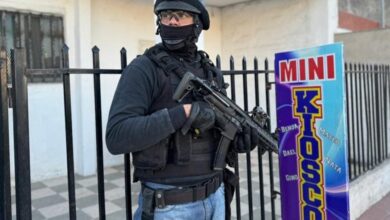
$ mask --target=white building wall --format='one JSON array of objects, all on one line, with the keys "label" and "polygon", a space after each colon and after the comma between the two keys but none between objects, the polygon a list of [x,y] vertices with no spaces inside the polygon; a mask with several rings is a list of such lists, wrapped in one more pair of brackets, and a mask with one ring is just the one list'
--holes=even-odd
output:
[{"label": "white building wall", "polygon": [[[337,0],[275,0],[273,1],[253,1],[223,8],[208,7],[211,19],[211,29],[204,33],[204,47],[213,59],[222,52],[222,64],[228,64],[228,58],[233,53],[236,58],[246,55],[251,66],[253,57],[257,56],[260,62],[265,57],[270,58],[270,68],[272,69],[273,56],[275,52],[283,51],[333,42],[333,35],[337,27]],[[152,10],[153,0],[1,0],[0,9],[38,13],[50,13],[64,16],[65,40],[70,49],[70,66],[76,68],[92,68],[91,48],[96,44],[100,49],[100,64],[102,68],[120,68],[119,50],[124,46],[127,50],[129,62],[155,41],[155,22]],[[62,84],[30,84],[29,89],[29,102],[31,170],[32,182],[66,174],[66,155]],[[96,169],[95,132],[93,89],[92,76],[71,76],[72,94],[74,149],[76,172],[83,175],[93,174]],[[389,189],[388,170],[388,162],[353,183],[350,188],[351,219],[355,219],[367,208],[383,196],[387,191],[372,191],[362,192],[360,189],[369,183],[374,185],[373,189]],[[119,76],[102,76],[102,113],[104,133],[110,105]],[[122,163],[122,156],[111,156],[105,148],[105,165],[109,166]],[[12,122],[10,135],[11,149],[11,166],[14,166],[13,155]],[[237,58],[236,66],[240,66],[240,62]],[[265,98],[261,98],[263,105]],[[12,111],[9,118],[12,119]]]},{"label": "white building wall", "polygon": [[1,9],[5,9],[13,11],[17,10],[19,11],[32,12],[49,13],[64,14],[66,9],[65,10],[68,0],[38,0],[40,1],[32,0],[2,0],[0,6]]},{"label": "white building wall", "polygon": [[[145,49],[155,44],[155,24],[152,1],[138,0],[133,1],[119,0],[94,0],[92,4],[92,14],[91,18],[92,28],[92,44],[98,46],[100,50],[100,64],[101,68],[109,68],[120,69],[120,50],[124,47],[127,51],[127,59],[128,63],[139,54],[143,53]],[[105,134],[105,129],[108,117],[109,110],[118,80],[120,75],[112,76],[101,76],[102,98],[102,106],[103,134]],[[92,94],[84,97],[83,103],[90,103],[83,105],[82,110],[84,118],[89,117],[84,129],[94,131],[95,127],[94,116],[94,103],[92,87],[93,81],[92,75],[84,79],[90,82],[89,88],[84,89],[91,90]],[[94,132],[84,134],[83,138],[90,144],[82,146],[86,155],[84,158],[84,163],[89,164],[95,165],[89,168],[87,173],[94,172],[93,167],[96,167],[96,157],[89,152],[96,152],[95,147]],[[123,156],[112,156],[107,150],[105,146],[105,140],[104,137],[104,160],[105,166],[111,166],[123,163]],[[88,50],[89,56],[92,53]]]},{"label": "white building wall", "polygon": [[[38,13],[48,13],[62,16],[64,20],[65,41],[69,48],[70,68],[92,68],[92,54],[91,49],[95,44],[100,48],[100,68],[120,68],[120,51],[122,47],[126,48],[129,62],[136,56],[155,43],[155,18],[153,12],[153,0],[137,0],[131,1],[121,0],[5,0],[0,3],[0,9]],[[31,176],[33,182],[44,179],[66,175],[66,154],[65,131],[62,88],[62,84],[35,84],[29,84],[30,151],[31,155]],[[93,77],[89,75],[71,75],[72,110],[75,172],[82,175],[90,175],[96,172],[96,147],[93,87]],[[103,133],[104,135],[109,109],[119,76],[101,76]],[[211,18],[216,20],[216,25],[212,22],[212,27],[205,35],[204,39],[210,39],[211,44],[205,45],[206,51],[211,52],[212,57],[221,52],[221,37],[220,9],[212,8]],[[113,156],[108,153],[105,147],[105,141],[103,137],[104,145],[104,162],[106,167],[122,163],[122,156]],[[14,176],[13,145],[13,139],[11,138],[11,156],[12,176]],[[13,134],[11,122],[10,138]],[[9,117],[12,119],[12,112]]]},{"label": "white building wall", "polygon": [[[32,181],[66,174],[66,162],[64,134],[62,85],[58,84],[31,84],[29,88],[31,160]],[[91,54],[92,42],[91,33],[92,35],[91,0],[47,1],[18,0],[20,1],[9,1],[1,2],[1,9],[24,11],[36,13],[50,13],[64,16],[65,41],[70,49],[70,67],[77,68],[88,68],[92,67],[92,58]],[[94,132],[95,124],[93,110],[93,92],[92,88],[93,84],[90,76],[71,76],[72,101],[74,154],[76,168],[76,172],[83,175],[93,174],[96,169],[96,153],[90,153],[95,151],[95,139]],[[44,109],[37,110],[41,106],[45,106]],[[103,59],[107,62],[110,63],[110,59]],[[63,155],[63,158],[57,155]]]},{"label": "white building wall", "polygon": [[246,56],[250,58],[256,56],[260,58],[268,57],[272,61],[275,53],[278,52],[314,46],[333,42],[333,34],[337,27],[337,0],[326,1],[318,0],[275,0],[273,1],[253,1],[246,3],[225,7],[222,10],[222,51],[224,60],[228,60],[229,56],[233,54],[237,57]]},{"label": "white building wall", "polygon": [[206,8],[209,12],[210,18],[210,26],[209,30],[203,32],[204,34],[204,49],[209,55],[213,62],[215,62],[215,59],[217,55],[222,55],[222,22],[223,24],[222,17],[222,9],[217,7],[211,7],[211,6]]},{"label": "white building wall", "polygon": [[[29,97],[29,116],[31,167],[31,178],[33,182],[44,179],[53,177],[66,175],[66,155],[65,132],[63,106],[62,84],[30,84],[28,89]],[[12,11],[20,11],[24,12],[52,14],[62,16],[64,20],[65,40],[71,49],[69,55],[70,67],[81,66],[80,56],[77,52],[81,51],[81,46],[80,42],[88,42],[88,29],[81,21],[89,21],[83,17],[88,15],[88,9],[79,10],[80,4],[76,4],[76,0],[2,0],[0,3],[0,9]],[[13,136],[12,121],[10,125],[11,159],[11,175],[14,176]],[[86,29],[81,35],[76,26]],[[75,158],[78,158],[78,153],[75,149]],[[75,104],[73,101],[73,113],[75,110]],[[81,10],[84,15],[78,15]],[[10,111],[10,121],[13,115]],[[85,0],[81,0],[80,3],[85,3]],[[74,84],[74,78],[72,78],[72,84]],[[75,140],[78,139],[76,134]],[[75,127],[78,123],[74,123]],[[77,144],[74,148],[77,149]]]},{"label": "white building wall", "polygon": [[[75,53],[79,51],[79,47],[85,44],[86,39],[80,38],[80,30],[77,30],[77,28],[83,28],[82,34],[86,35],[91,27],[86,27],[85,24],[79,24],[84,22],[88,22],[88,17],[90,13],[88,9],[88,5],[90,4],[90,0],[0,0],[0,9],[4,10],[17,11],[31,13],[45,13],[58,15],[63,17],[64,21],[65,40],[70,49],[71,48],[69,57],[70,59],[70,66],[80,66],[80,59],[78,59],[76,63],[76,58],[81,57]],[[83,10],[78,8],[84,5]]]},{"label": "white building wall", "polygon": [[[230,54],[240,57],[246,55],[249,60],[255,56],[261,58],[268,57],[272,58],[275,52],[331,42],[333,34],[328,34],[338,20],[327,13],[332,10],[331,5],[337,6],[336,1],[278,0],[276,1],[255,1],[223,8],[209,7],[211,22],[210,30],[204,32],[204,48],[214,61],[217,54],[221,54],[225,69]],[[152,7],[153,1],[137,0],[131,1],[117,0],[3,0],[0,7],[10,10],[18,10],[41,13],[53,13],[64,17],[65,40],[70,49],[70,66],[76,68],[92,68],[91,48],[96,44],[100,49],[100,64],[102,68],[120,68],[119,50],[124,46],[128,51],[128,63],[138,54],[142,53],[145,48],[153,44],[155,40],[155,23]],[[55,139],[42,128],[47,127],[64,135],[64,124],[58,123],[63,120],[63,99],[60,92],[63,87],[59,84],[52,85],[44,84],[35,84],[30,86],[30,119],[31,143],[32,165],[32,177],[37,180],[58,175],[64,175],[66,171],[65,166],[51,166],[60,162],[52,157],[48,160],[41,160],[42,156],[35,157],[34,154],[41,155],[53,150],[49,146],[57,146],[59,156],[65,147],[64,136]],[[89,75],[71,76],[74,148],[76,172],[83,175],[93,174],[96,169],[95,130],[93,90],[93,78]],[[102,114],[104,131],[112,98],[119,76],[102,76]],[[105,166],[121,163],[121,157],[112,157],[105,149]],[[39,102],[45,100],[54,100],[46,104],[48,109],[57,109],[53,111],[36,111]],[[34,122],[35,118],[41,118],[43,113],[46,118],[58,118],[59,120],[45,120],[38,122]],[[291,41],[286,41],[286,37],[290,37]],[[240,62],[236,62],[236,66],[240,66]],[[32,92],[36,90],[42,92]]]},{"label": "white building wall", "polygon": [[[241,69],[242,57],[246,57],[248,69],[253,69],[253,59],[257,56],[259,63],[259,69],[264,69],[264,59],[268,58],[270,69],[274,69],[273,61],[275,53],[285,51],[316,46],[321,44],[332,43],[334,31],[337,29],[337,0],[321,1],[323,0],[275,0],[271,1],[251,1],[222,8],[222,33],[221,37],[222,43],[222,67],[225,69],[229,68],[229,59],[232,54],[235,59],[235,69]],[[240,77],[237,77],[236,99],[238,104],[243,105],[242,81]],[[275,96],[273,89],[270,94],[271,106],[271,112],[274,112],[275,102],[274,104]],[[260,93],[260,106],[265,107],[266,94]],[[248,76],[248,86],[253,92],[254,82],[253,77]],[[271,129],[275,129],[276,124],[275,115],[271,115],[273,120]],[[249,100],[254,100],[255,94],[248,94]],[[255,106],[254,102],[249,102],[249,110]],[[264,80],[260,79],[260,85],[264,85]]]},{"label": "white building wall", "polygon": [[[154,45],[156,37],[155,33],[156,29],[155,20],[155,16],[153,12],[153,2],[142,0],[131,1],[117,0],[95,0],[92,4],[92,44],[98,46],[100,50],[101,68],[120,68],[120,51],[122,47],[126,48],[128,56],[128,63],[138,55],[143,53],[146,48]],[[204,32],[204,42],[211,42],[204,45],[206,51],[211,51],[210,57],[215,57],[221,50],[221,36],[220,9],[216,8],[209,8],[212,21],[211,27],[209,31]],[[105,133],[105,126],[107,122],[109,110],[118,80],[120,75],[115,76],[101,76],[102,94],[102,105],[103,133]],[[90,113],[94,111],[93,106],[93,95],[87,97],[83,95],[85,104],[82,106],[83,118],[89,117],[88,124],[85,124],[87,130],[92,130],[95,128],[94,121],[94,115]],[[87,152],[94,152],[94,132],[88,134],[84,133],[83,138],[88,139],[91,144],[82,146],[86,155],[83,163],[96,166],[96,158]],[[105,166],[117,165],[123,163],[123,156],[112,156],[104,147],[104,160]],[[85,81],[90,81],[92,85],[92,77],[85,78]],[[84,89],[90,90],[88,87]]]},{"label": "white building wall", "polygon": [[344,54],[346,61],[351,62],[357,62],[375,64],[383,64],[390,65],[390,44],[387,43],[390,36],[390,29],[378,29],[380,30],[365,31],[339,34],[335,35],[335,39],[343,43],[344,45]]},{"label": "white building wall", "polygon": [[92,41],[94,45],[98,45],[101,51],[101,66],[109,68],[116,68],[120,67],[119,51],[124,46],[127,50],[129,63],[137,55],[143,53],[146,47],[148,47],[154,44],[155,34],[155,24],[152,1],[138,0],[131,1],[123,0],[94,0],[92,4]]}]

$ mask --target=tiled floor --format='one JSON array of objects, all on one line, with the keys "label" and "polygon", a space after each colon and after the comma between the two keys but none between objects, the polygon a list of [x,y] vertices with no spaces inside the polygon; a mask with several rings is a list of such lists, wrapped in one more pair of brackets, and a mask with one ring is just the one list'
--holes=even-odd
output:
[{"label": "tiled floor", "polygon": [[[68,189],[66,176],[41,182],[32,183],[32,213],[33,219],[69,219],[68,200]],[[124,193],[124,181],[122,167],[105,168],[105,201],[107,219],[125,219],[124,206],[125,206]],[[76,194],[77,219],[98,219],[99,211],[98,212],[97,180],[96,176],[83,177],[76,175],[76,185],[75,183]],[[133,184],[133,200],[139,188],[137,184]]]},{"label": "tiled floor", "polygon": [[[38,182],[32,184],[32,214],[33,220],[38,220],[45,219],[56,220],[69,219],[68,200],[68,189],[66,176],[54,179]],[[124,173],[122,166],[105,168],[105,193],[106,219],[110,220],[120,220],[126,218],[125,209]],[[97,180],[96,176],[91,176],[85,177],[76,175],[76,200],[77,220],[99,219],[99,214],[97,188]],[[390,220],[390,192],[389,194],[359,217],[358,220]],[[246,176],[246,160],[245,155],[241,155],[240,160],[240,183],[241,215],[243,220],[249,219],[248,196],[248,184]],[[258,162],[256,153],[252,153],[251,159],[252,169],[253,215],[255,219],[260,219],[260,197],[258,169]],[[269,179],[269,168],[267,156],[263,156],[263,161],[265,205],[265,209],[266,219],[271,219],[271,211]],[[138,193],[140,188],[138,182],[132,185],[132,212],[136,210],[137,206],[136,202]],[[279,184],[279,179],[277,175],[278,166],[275,158],[274,163],[274,180],[277,189]],[[275,200],[276,214],[277,219],[280,219],[280,202],[279,197]],[[12,193],[13,207],[13,214],[15,214],[15,192],[13,188]],[[236,207],[234,198],[232,206],[232,211],[233,217],[236,216]],[[14,215],[12,219],[17,219]]]},{"label": "tiled floor", "polygon": [[359,220],[390,220],[390,193],[388,193],[387,196],[386,196],[368,210],[361,215],[358,219]]},{"label": "tiled floor", "polygon": [[[68,189],[66,176],[54,179],[33,183],[32,186],[32,214],[33,220],[49,219],[52,220],[69,219],[68,200]],[[124,174],[122,166],[105,168],[105,201],[106,219],[118,220],[125,219],[125,203]],[[97,176],[91,176],[85,177],[76,175],[76,181],[75,185],[76,191],[76,208],[78,220],[95,219],[99,219],[99,211],[97,189]],[[246,161],[245,155],[241,155],[240,161],[244,161],[240,165],[240,195],[241,215],[243,220],[249,219],[248,193]],[[253,214],[255,219],[259,219],[260,213],[260,196],[257,153],[252,153],[251,158],[252,170]],[[271,202],[270,197],[268,156],[264,156],[263,163],[264,180],[265,210],[266,217],[271,215]],[[132,211],[134,212],[137,207],[136,203],[139,190],[139,182],[132,185]],[[280,219],[280,202],[279,197],[275,202],[277,219]],[[236,216],[236,207],[234,198],[232,206],[232,215]],[[278,175],[273,175],[277,189],[279,181]],[[275,158],[274,163],[274,172],[277,174],[277,161]],[[13,188],[12,195],[13,203],[15,199]],[[13,204],[13,214],[15,214],[15,204]],[[12,219],[16,219],[14,215]]]}]

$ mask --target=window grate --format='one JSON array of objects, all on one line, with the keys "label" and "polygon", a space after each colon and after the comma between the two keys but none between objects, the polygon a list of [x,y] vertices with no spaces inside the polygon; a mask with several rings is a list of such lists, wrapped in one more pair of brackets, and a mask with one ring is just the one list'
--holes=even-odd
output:
[{"label": "window grate", "polygon": [[[11,49],[22,47],[26,49],[26,57],[27,67],[37,69],[60,68],[61,50],[64,44],[63,18],[61,16],[42,14],[25,13],[0,10],[0,48],[5,48],[9,54]],[[50,82],[61,82],[61,77],[36,76],[28,80],[31,82],[47,83]]]}]

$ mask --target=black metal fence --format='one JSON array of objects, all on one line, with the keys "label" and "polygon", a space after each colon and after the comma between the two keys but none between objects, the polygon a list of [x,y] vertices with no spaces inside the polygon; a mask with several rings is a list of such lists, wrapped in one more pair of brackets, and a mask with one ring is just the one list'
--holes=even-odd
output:
[{"label": "black metal fence", "polygon": [[[16,215],[18,219],[31,219],[31,186],[29,146],[27,84],[29,76],[61,76],[63,80],[66,138],[67,167],[69,209],[69,219],[76,219],[77,196],[75,192],[75,183],[70,85],[70,75],[79,74],[93,74],[94,85],[96,136],[97,171],[99,218],[104,220],[106,215],[104,181],[104,173],[100,78],[101,74],[120,74],[127,63],[126,49],[122,49],[120,53],[121,69],[100,69],[99,50],[96,46],[92,49],[93,59],[93,69],[79,69],[69,68],[68,48],[64,47],[62,55],[61,68],[57,69],[27,69],[24,49],[16,49],[11,53],[12,95],[8,94],[7,79],[6,55],[1,52],[0,73],[0,133],[2,137],[0,144],[0,163],[1,168],[0,177],[0,219],[11,219],[10,173],[8,129],[8,99],[12,96],[13,104],[15,162]],[[346,82],[349,147],[349,163],[350,179],[353,180],[366,171],[376,166],[389,156],[387,145],[389,136],[387,129],[388,117],[387,110],[390,93],[389,88],[390,80],[389,66],[346,65]],[[266,219],[265,204],[267,199],[271,202],[271,219],[276,219],[275,206],[281,206],[277,203],[278,187],[274,182],[274,170],[277,165],[271,152],[263,156],[258,152],[256,158],[258,166],[254,167],[252,162],[253,156],[256,152],[245,154],[245,159],[236,164],[235,172],[241,174],[238,166],[245,166],[246,188],[248,188],[247,203],[242,203],[239,186],[235,199],[235,207],[237,219],[241,219],[241,206],[248,205],[249,219]],[[230,85],[229,96],[236,101],[241,92],[236,92],[238,88],[242,89],[242,105],[247,112],[250,105],[263,106],[271,116],[274,104],[271,95],[274,89],[273,85],[274,73],[269,68],[268,60],[264,60],[264,67],[260,70],[257,58],[253,60],[253,69],[248,70],[246,58],[242,59],[242,70],[235,70],[235,62],[231,57],[229,70],[222,71]],[[124,174],[126,202],[126,213],[127,219],[132,219],[131,176],[130,154],[125,154],[124,159]],[[260,216],[254,216],[254,199],[260,199]],[[257,187],[252,184],[254,169],[259,174]],[[253,190],[254,186],[259,188],[259,198],[254,198]],[[263,194],[267,189],[270,193],[270,200]],[[216,65],[221,68],[221,59],[217,58]],[[265,186],[265,178],[269,178],[269,185]],[[249,98],[249,94],[254,94],[253,100]],[[266,170],[264,164],[268,165],[268,176]],[[263,94],[266,100],[261,100]]]},{"label": "black metal fence", "polygon": [[389,117],[390,89],[390,65],[346,64],[345,64],[346,82],[347,106],[348,140],[349,176],[352,181],[369,170],[372,169],[390,157],[390,153],[388,147],[390,134],[388,124],[390,121]]},{"label": "black metal fence", "polygon": [[5,51],[0,51],[0,138],[1,136],[0,143],[0,219],[10,219],[11,215],[11,197],[10,174],[10,160],[9,143],[8,104],[8,96],[7,73],[7,62],[6,55]]},{"label": "black metal fence", "polygon": [[[69,205],[69,219],[76,219],[76,211],[77,197],[75,193],[75,180],[73,150],[72,120],[70,86],[70,74],[93,74],[94,82],[95,114],[96,132],[97,174],[99,214],[99,219],[105,219],[105,204],[103,147],[100,76],[102,74],[120,74],[127,64],[126,50],[122,49],[120,54],[121,64],[121,69],[100,69],[99,50],[96,46],[92,49],[93,59],[93,69],[75,69],[69,68],[68,53],[68,48],[64,47],[62,57],[62,68],[56,69],[26,69],[25,50],[16,48],[11,54],[12,95],[13,103],[14,134],[15,150],[15,165],[16,213],[18,219],[31,219],[31,183],[29,153],[29,146],[27,85],[29,77],[38,76],[61,76],[63,81],[65,117],[66,134],[68,191]],[[241,77],[244,94],[243,101],[244,109],[248,111],[248,75],[253,75],[255,82],[255,102],[258,106],[260,102],[259,93],[265,93],[267,98],[265,108],[270,111],[270,100],[269,92],[272,83],[269,79],[272,71],[268,69],[268,60],[265,61],[265,66],[263,70],[258,70],[258,62],[255,58],[253,70],[247,70],[247,64],[244,58],[242,62],[243,69],[239,71],[234,71],[234,61],[231,57],[230,64],[230,70],[222,72],[230,79],[230,95],[234,101],[236,97],[236,77]],[[126,213],[127,219],[132,219],[131,176],[130,155],[126,154],[124,158],[126,206]],[[1,209],[5,219],[11,219],[9,185],[9,166],[3,166],[6,175],[1,177],[1,183],[7,186],[1,191],[2,195]],[[254,220],[253,207],[252,172],[251,155],[249,152],[246,156],[246,175],[247,181],[249,218]],[[265,220],[265,209],[264,182],[263,157],[259,155],[258,162],[259,182],[261,207],[260,217]],[[274,201],[278,193],[275,189],[273,182],[273,160],[272,153],[268,153],[270,185],[269,189],[271,197],[272,220],[276,218]],[[4,104],[9,97],[2,83],[1,104],[2,115],[8,115],[8,107]],[[241,218],[241,210],[240,191],[238,186],[235,203],[237,220]],[[8,155],[9,145],[8,140],[2,139],[1,149],[6,152],[2,155]],[[8,132],[8,119],[2,117],[2,131]],[[260,74],[264,79],[264,84],[265,91],[260,91],[259,80]],[[1,83],[6,82],[6,69],[2,73]],[[2,165],[9,163],[9,158],[5,158]],[[236,162],[235,172],[239,173],[239,166]],[[220,58],[217,58],[217,67],[221,66]]]}]

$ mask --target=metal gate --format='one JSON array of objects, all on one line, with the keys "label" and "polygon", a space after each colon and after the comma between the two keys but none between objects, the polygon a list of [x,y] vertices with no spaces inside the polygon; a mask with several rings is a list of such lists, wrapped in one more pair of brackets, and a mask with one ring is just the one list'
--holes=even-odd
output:
[{"label": "metal gate", "polygon": [[[74,74],[86,74],[93,75],[94,81],[94,87],[96,138],[97,170],[98,197],[99,211],[99,219],[105,219],[106,215],[104,181],[103,141],[102,126],[101,99],[100,76],[104,74],[120,74],[127,64],[127,56],[124,48],[120,51],[121,69],[100,69],[99,50],[96,46],[92,49],[93,63],[93,69],[81,69],[69,68],[68,46],[65,46],[62,51],[62,57],[61,68],[55,69],[26,69],[25,49],[16,49],[11,52],[12,95],[8,94],[7,83],[7,77],[6,56],[2,51],[1,74],[0,81],[1,85],[0,132],[2,136],[0,148],[1,157],[0,192],[0,211],[1,219],[11,219],[12,215],[11,210],[10,187],[9,145],[8,134],[8,97],[12,96],[12,105],[14,125],[15,171],[16,213],[17,219],[31,219],[31,186],[29,132],[28,105],[28,96],[27,92],[28,78],[35,76],[49,76],[54,77],[61,76],[63,86],[66,135],[67,168],[69,213],[69,219],[76,219],[77,196],[75,192],[75,181],[73,143],[70,82],[69,77]],[[245,188],[248,192],[243,203],[239,186],[237,189],[235,199],[233,203],[236,218],[241,219],[243,206],[247,206],[249,219],[276,219],[275,206],[281,204],[276,204],[277,192],[274,182],[274,162],[276,157],[270,153],[258,157],[260,151],[256,152],[252,152],[242,156],[234,169],[241,177],[246,180],[241,188]],[[237,96],[236,89],[238,85],[243,87],[243,108],[248,111],[249,101],[260,106],[260,94],[265,94],[266,100],[263,101],[263,106],[267,112],[271,113],[271,104],[270,93],[272,86],[273,71],[268,69],[268,61],[264,60],[264,69],[260,70],[258,61],[255,57],[253,69],[248,70],[246,58],[242,59],[242,70],[235,70],[235,65],[233,57],[230,58],[230,70],[222,71],[230,85],[230,97],[235,101]],[[126,198],[126,213],[127,219],[132,219],[131,178],[131,171],[130,154],[125,154],[123,160],[124,178],[125,184],[124,191]],[[248,77],[254,80],[254,91],[248,91]],[[258,184],[253,184],[253,173],[258,174]],[[265,203],[271,203],[270,213],[266,213]],[[255,94],[254,100],[248,100],[248,93]],[[216,62],[217,67],[222,67],[219,56]],[[264,182],[268,176],[269,183],[266,188]],[[263,164],[268,164],[268,170],[263,170]],[[258,166],[253,168],[253,160],[257,161]],[[254,188],[259,189],[254,199]],[[268,190],[270,197],[264,196]],[[260,201],[255,206],[253,200]],[[242,85],[237,84],[242,81]]]},{"label": "metal gate", "polygon": [[[28,78],[34,76],[58,76],[62,77],[64,100],[66,135],[67,171],[69,208],[69,219],[76,219],[77,196],[75,192],[75,180],[73,150],[72,119],[69,75],[78,74],[88,74],[93,76],[94,80],[95,115],[96,131],[97,175],[99,214],[99,218],[104,220],[106,215],[104,181],[104,173],[100,78],[101,74],[120,74],[127,64],[126,50],[122,49],[120,53],[121,69],[100,69],[99,50],[96,46],[92,49],[93,63],[93,69],[81,69],[69,68],[68,49],[65,45],[62,55],[62,67],[58,69],[26,69],[25,53],[23,49],[15,49],[11,54],[12,91],[8,88],[7,73],[9,68],[5,51],[0,51],[0,121],[0,219],[12,219],[11,200],[9,144],[9,120],[8,115],[9,103],[12,103],[14,131],[15,167],[16,215],[17,219],[31,219],[31,191],[29,131],[27,88]],[[369,170],[374,168],[390,157],[388,146],[389,140],[388,126],[389,121],[390,83],[390,65],[345,64],[347,104],[349,178],[352,181]],[[244,180],[238,190],[232,206],[236,217],[241,220],[243,207],[247,208],[247,218],[252,219],[275,219],[279,217],[276,211],[280,204],[278,193],[278,186],[274,181],[274,172],[277,168],[276,156],[269,153],[260,157],[256,150],[245,155],[241,155],[238,164],[234,169]],[[229,70],[222,71],[226,80],[230,85],[229,96],[236,102],[240,94],[243,108],[248,111],[249,103],[253,103],[257,106],[261,105],[272,116],[275,111],[271,94],[274,90],[274,72],[268,68],[268,60],[264,60],[264,69],[259,69],[259,63],[257,59],[253,60],[253,69],[248,70],[246,58],[242,59],[242,70],[235,70],[235,62],[231,56]],[[131,178],[131,170],[130,155],[126,154],[123,158],[124,179],[126,202],[125,210],[127,219],[132,219]],[[221,64],[219,56],[215,64],[220,68]],[[241,189],[246,189],[249,193],[241,195]],[[248,84],[248,78],[254,89],[250,90]],[[253,100],[249,100],[249,94],[254,94]],[[265,94],[265,101],[259,98]],[[238,88],[242,88],[242,92],[236,92]],[[255,173],[259,178],[254,179]],[[266,207],[267,202],[270,207]],[[266,212],[269,208],[270,213]]]}]

